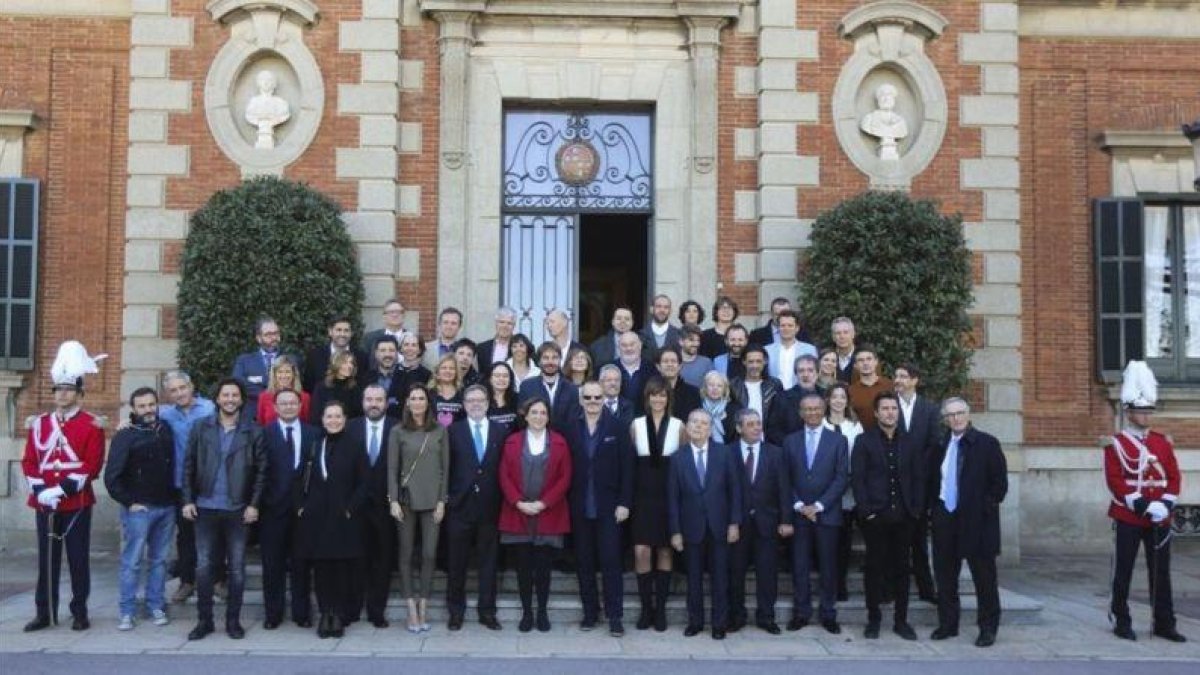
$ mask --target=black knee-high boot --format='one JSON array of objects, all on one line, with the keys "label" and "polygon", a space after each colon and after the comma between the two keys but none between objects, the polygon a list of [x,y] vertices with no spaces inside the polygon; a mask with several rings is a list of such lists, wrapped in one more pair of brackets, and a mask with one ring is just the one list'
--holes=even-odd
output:
[{"label": "black knee-high boot", "polygon": [[519,596],[522,608],[522,616],[518,627],[520,632],[528,632],[532,630],[534,622],[534,618],[532,606],[533,602],[533,583],[534,571],[532,567],[534,563],[531,554],[531,545],[523,544],[517,547],[517,572]]},{"label": "black knee-high boot", "polygon": [[655,572],[654,586],[655,596],[655,615],[654,626],[656,631],[661,632],[667,630],[667,602],[670,592],[671,572],[659,570]]},{"label": "black knee-high boot", "polygon": [[637,580],[638,590],[641,606],[639,617],[636,624],[637,630],[645,630],[651,627],[654,623],[655,614],[653,605],[654,595],[655,571],[637,574]]}]

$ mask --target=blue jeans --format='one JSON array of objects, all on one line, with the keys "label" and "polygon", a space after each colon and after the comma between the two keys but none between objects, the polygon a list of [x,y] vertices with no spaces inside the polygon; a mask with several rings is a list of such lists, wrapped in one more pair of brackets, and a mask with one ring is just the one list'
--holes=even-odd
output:
[{"label": "blue jeans", "polygon": [[165,610],[166,559],[175,528],[175,506],[148,506],[145,510],[133,512],[122,506],[120,514],[123,544],[121,554],[119,611],[122,616],[134,614],[136,593],[142,567],[143,550],[145,550],[149,566],[146,584],[146,602],[149,610]]},{"label": "blue jeans", "polygon": [[[213,622],[213,587],[216,573],[224,563],[228,565],[228,590],[226,612],[226,622],[239,621],[245,582],[245,559],[246,527],[243,522],[243,509],[231,511],[200,508],[195,523],[197,554],[197,601],[198,619],[203,622]],[[218,559],[223,549],[227,560]]]}]

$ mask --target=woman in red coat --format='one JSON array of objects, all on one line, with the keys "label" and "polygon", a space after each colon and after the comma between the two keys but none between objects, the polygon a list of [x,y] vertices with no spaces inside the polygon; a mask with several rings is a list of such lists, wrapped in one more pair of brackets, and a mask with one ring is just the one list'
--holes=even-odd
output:
[{"label": "woman in red coat", "polygon": [[550,629],[547,607],[549,594],[551,562],[570,530],[567,494],[571,481],[571,460],[568,445],[560,434],[547,428],[550,418],[549,404],[543,399],[535,398],[522,403],[520,410],[526,428],[511,435],[506,441],[499,469],[499,481],[503,496],[499,521],[501,543],[510,545],[515,556],[523,614],[519,626],[520,632],[530,632],[535,622],[531,608],[534,585],[537,590],[538,607],[536,624],[539,631],[547,633]]}]

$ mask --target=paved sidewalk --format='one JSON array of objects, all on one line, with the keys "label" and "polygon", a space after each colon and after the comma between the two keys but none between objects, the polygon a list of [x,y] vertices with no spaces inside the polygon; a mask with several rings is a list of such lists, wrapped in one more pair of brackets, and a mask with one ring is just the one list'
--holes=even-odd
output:
[{"label": "paved sidewalk", "polygon": [[[919,627],[920,640],[908,643],[891,634],[886,623],[880,640],[863,640],[861,625],[846,624],[842,636],[831,636],[817,626],[775,637],[752,628],[716,642],[706,634],[685,640],[680,625],[663,634],[629,629],[625,638],[615,639],[600,631],[582,634],[574,623],[558,621],[550,634],[520,634],[510,622],[500,634],[488,631],[469,621],[460,633],[449,633],[442,624],[421,637],[405,633],[399,613],[393,610],[393,627],[382,631],[360,623],[349,628],[345,638],[319,640],[312,630],[302,630],[287,622],[275,632],[261,629],[261,605],[248,606],[242,619],[248,634],[245,640],[231,641],[220,630],[202,642],[187,642],[186,635],[195,621],[194,603],[171,607],[173,623],[160,629],[143,620],[133,632],[116,631],[117,572],[113,554],[96,553],[93,558],[92,630],[77,634],[65,625],[32,634],[22,633],[22,627],[33,615],[32,591],[35,562],[25,551],[0,555],[0,652],[9,652],[0,661],[11,664],[22,660],[12,653],[125,654],[212,654],[296,656],[467,656],[489,658],[545,657],[663,659],[691,658],[705,660],[790,659],[987,660],[991,661],[1151,659],[1200,662],[1200,541],[1177,541],[1173,573],[1180,631],[1192,640],[1179,646],[1150,636],[1150,607],[1146,604],[1145,575],[1135,574],[1134,623],[1141,639],[1133,644],[1111,636],[1107,620],[1108,559],[1027,556],[1020,567],[1000,570],[1002,586],[1044,603],[1038,624],[1002,625],[997,645],[987,650],[974,647],[975,628],[966,624],[958,638],[936,643],[928,639],[929,627]],[[69,592],[64,568],[63,593]]]}]

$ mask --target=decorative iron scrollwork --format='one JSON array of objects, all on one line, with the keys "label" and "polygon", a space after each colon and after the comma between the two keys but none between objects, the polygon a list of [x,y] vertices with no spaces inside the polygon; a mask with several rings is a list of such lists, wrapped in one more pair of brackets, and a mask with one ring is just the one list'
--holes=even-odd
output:
[{"label": "decorative iron scrollwork", "polygon": [[506,139],[517,139],[505,152],[503,205],[506,210],[587,212],[592,211],[648,212],[652,210],[653,192],[652,177],[648,167],[650,156],[650,117],[649,113],[605,114],[511,111],[506,116]]}]

